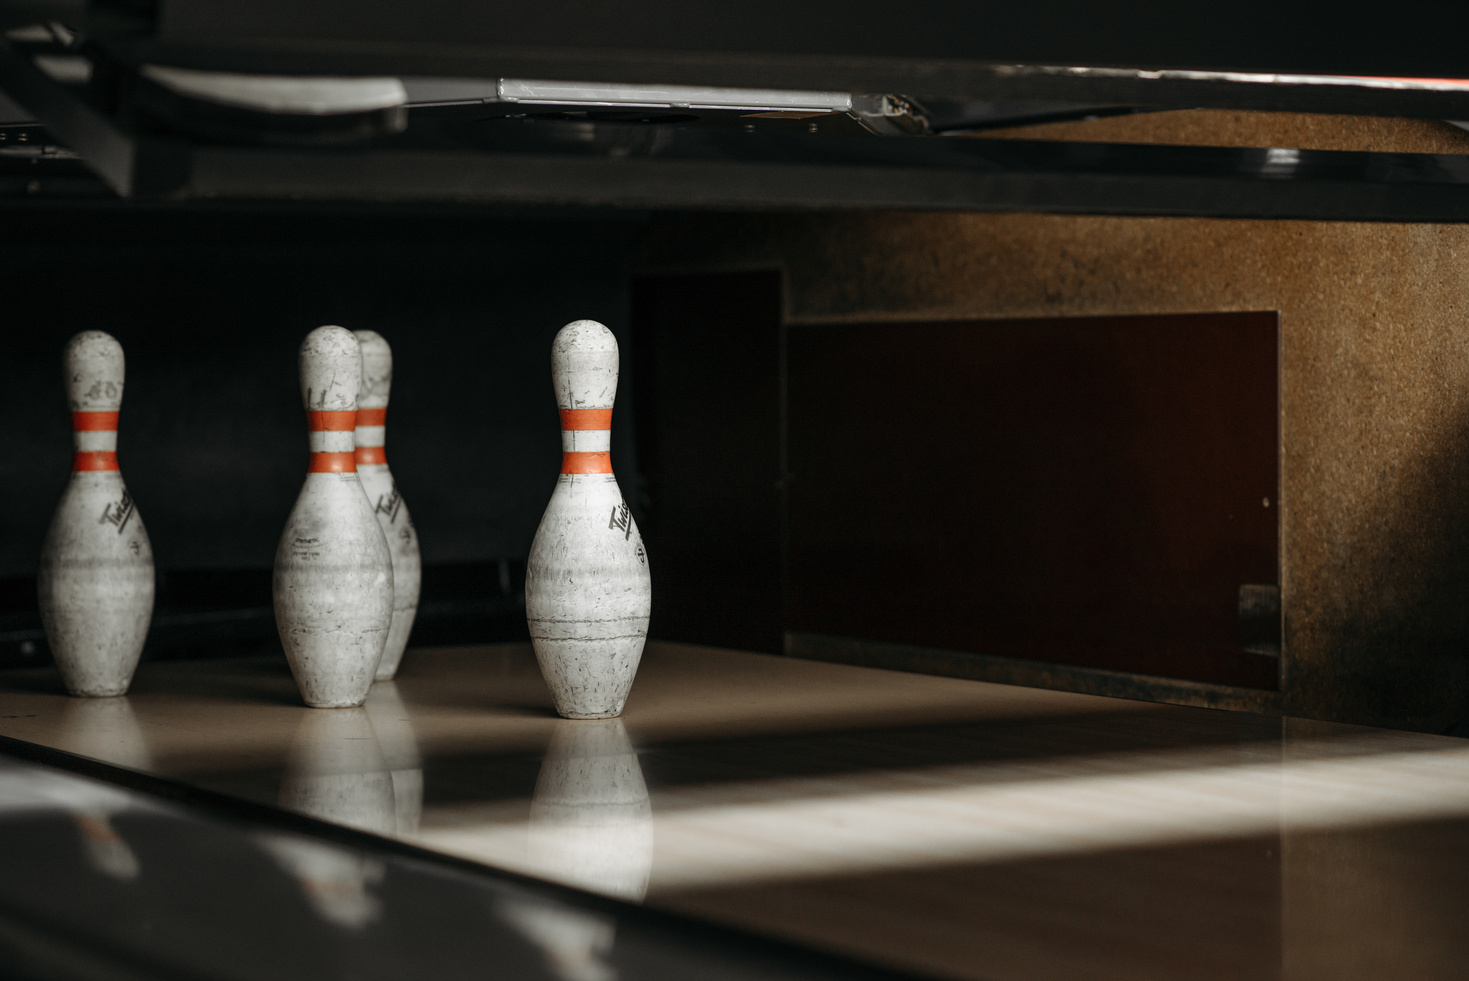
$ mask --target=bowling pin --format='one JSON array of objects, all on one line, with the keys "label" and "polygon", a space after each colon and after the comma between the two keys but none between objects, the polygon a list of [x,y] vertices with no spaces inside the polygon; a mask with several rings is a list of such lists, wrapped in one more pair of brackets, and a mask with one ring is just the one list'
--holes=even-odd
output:
[{"label": "bowling pin", "polygon": [[72,420],[74,448],[72,473],[44,540],[38,579],[39,602],[44,630],[69,693],[80,696],[115,696],[127,692],[151,622],[155,584],[151,545],[134,502],[123,481],[117,462],[117,423],[124,386],[124,356],[120,343],[102,331],[87,331],[73,336],[65,351],[65,379]]},{"label": "bowling pin", "polygon": [[373,681],[388,636],[393,606],[392,564],[386,540],[359,481],[355,463],[356,402],[361,378],[361,356],[356,338],[342,327],[326,326],[308,333],[299,351],[300,384],[307,411],[311,454],[307,477],[280,539],[275,559],[273,589],[276,623],[289,663],[305,703],[315,708],[361,706]]},{"label": "bowling pin", "polygon": [[392,620],[384,651],[376,676],[377,680],[389,680],[395,676],[416,615],[421,583],[421,559],[416,531],[384,457],[385,419],[392,378],[392,352],[386,340],[374,330],[353,331],[360,344],[363,368],[356,423],[356,462],[360,481],[388,542],[393,567],[394,597]]},{"label": "bowling pin", "polygon": [[600,323],[583,319],[562,327],[552,343],[552,379],[561,417],[563,464],[553,494],[536,533],[528,558],[525,589],[528,623],[536,656],[559,713],[568,719],[612,718],[622,713],[646,640],[651,601],[649,564],[642,540],[610,465],[610,425],[619,372],[618,346],[612,332]]}]

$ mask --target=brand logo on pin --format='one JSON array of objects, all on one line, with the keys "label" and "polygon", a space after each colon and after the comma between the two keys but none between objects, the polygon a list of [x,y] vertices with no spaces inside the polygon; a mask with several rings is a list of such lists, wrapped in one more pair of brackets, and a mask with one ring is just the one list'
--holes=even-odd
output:
[{"label": "brand logo on pin", "polygon": [[629,506],[624,502],[612,508],[608,529],[623,531],[625,540],[630,538],[632,522]]},{"label": "brand logo on pin", "polygon": [[124,490],[120,499],[116,502],[110,503],[105,507],[99,523],[111,523],[117,526],[117,534],[121,534],[135,510],[134,502],[129,492]]},{"label": "brand logo on pin", "polygon": [[375,512],[387,515],[390,524],[395,522],[403,500],[395,485],[390,495],[381,495],[376,503]]}]

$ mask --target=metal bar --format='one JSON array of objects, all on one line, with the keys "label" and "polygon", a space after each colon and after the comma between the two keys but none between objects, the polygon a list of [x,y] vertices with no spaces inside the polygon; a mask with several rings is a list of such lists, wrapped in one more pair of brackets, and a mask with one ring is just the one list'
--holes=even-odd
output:
[{"label": "metal bar", "polygon": [[1444,29],[1441,6],[1420,2],[1400,3],[1389,18],[1328,17],[1306,0],[1246,0],[1223,6],[1184,1],[1102,5],[1086,0],[956,3],[952,0],[912,0],[899,13],[885,0],[849,0],[843,4],[768,0],[646,0],[611,5],[591,0],[552,0],[511,6],[440,0],[405,5],[389,0],[172,0],[128,5],[0,0],[0,24],[59,11],[124,63],[283,74],[413,75],[889,93],[999,101],[1027,99],[1172,107],[1207,107],[1469,119],[1469,92],[1320,83],[1323,77],[1455,78],[1466,73],[1456,33]]},{"label": "metal bar", "polygon": [[359,147],[299,148],[195,144],[153,137],[141,138],[38,70],[20,50],[0,41],[0,84],[39,117],[120,194],[133,197],[300,201],[538,203],[644,208],[873,208],[1444,222],[1469,221],[1469,156],[1069,143],[953,138],[884,139],[865,135],[746,132],[743,126],[633,126],[610,122],[425,116],[405,133]]},{"label": "metal bar", "polygon": [[[88,18],[88,34],[127,64],[151,63],[243,72],[453,76],[888,93],[1001,101],[1023,99],[1179,107],[1194,106],[1469,119],[1469,93],[1353,87],[1285,81],[1243,81],[1237,73],[1276,76],[1458,77],[1466,72],[1454,32],[1442,29],[1442,8],[1418,1],[1397,6],[1391,18],[1328,17],[1306,0],[1246,0],[1223,6],[1184,1],[1102,5],[1085,0],[956,3],[952,0],[912,0],[898,12],[885,0],[852,0],[842,3],[778,0],[646,0],[611,5],[590,0],[555,0],[513,5],[426,0],[410,5],[384,0],[161,0],[121,19],[117,9]],[[1171,70],[1236,74],[1229,78],[1167,74]],[[20,2],[0,0],[0,13]]]},{"label": "metal bar", "polygon": [[1469,118],[1469,91],[1400,89],[1157,74],[1139,70],[1077,72],[1072,68],[945,59],[730,53],[715,51],[589,48],[487,44],[335,41],[308,43],[298,39],[219,38],[183,40],[106,39],[109,49],[128,61],[165,63],[197,68],[249,72],[555,79],[560,81],[892,93],[999,101],[1037,100],[1183,108],[1223,108],[1443,119]]},{"label": "metal bar", "polygon": [[987,210],[1134,215],[1454,222],[1469,220],[1469,157],[967,140],[882,140],[859,137],[812,137],[801,140],[756,140],[745,153],[620,158],[574,153],[377,150],[348,153],[220,147],[197,148],[182,196],[209,198],[550,203],[642,208]]}]

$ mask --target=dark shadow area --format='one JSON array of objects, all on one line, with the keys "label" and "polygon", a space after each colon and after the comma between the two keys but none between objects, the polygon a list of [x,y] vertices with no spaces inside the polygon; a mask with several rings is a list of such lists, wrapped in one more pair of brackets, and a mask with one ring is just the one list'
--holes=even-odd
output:
[{"label": "dark shadow area", "polygon": [[789,629],[1264,689],[1278,688],[1278,659],[1245,650],[1240,627],[1241,586],[1278,584],[1278,317],[1274,312],[960,322],[802,325],[789,328]]},{"label": "dark shadow area", "polygon": [[639,278],[632,283],[631,319],[638,355],[631,379],[638,403],[636,438],[640,468],[645,480],[638,519],[649,551],[654,587],[650,636],[769,653],[782,653],[781,346],[780,273],[769,271],[746,274]]}]

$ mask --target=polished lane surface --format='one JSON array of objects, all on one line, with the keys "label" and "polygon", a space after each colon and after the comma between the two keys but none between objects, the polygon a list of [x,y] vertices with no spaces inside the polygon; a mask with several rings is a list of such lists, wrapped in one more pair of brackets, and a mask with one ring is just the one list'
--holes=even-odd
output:
[{"label": "polished lane surface", "polygon": [[[423,977],[444,981],[496,978],[554,981],[896,981],[897,975],[552,885],[519,881],[488,868],[448,861],[277,811],[217,801],[181,803],[138,788],[60,768],[0,754],[0,971],[8,981],[131,981],[144,978],[201,981],[368,981]],[[9,742],[7,750],[36,754]]]},{"label": "polished lane surface", "polygon": [[144,665],[126,699],[68,699],[54,674],[38,670],[0,674],[0,733],[285,808],[473,860],[919,972],[953,978],[1460,978],[1469,959],[1469,905],[1461,885],[1469,871],[1469,742],[1451,738],[1175,707],[685,646],[651,643],[623,720],[570,723],[556,718],[527,645],[411,650],[397,682],[378,685],[363,710],[310,710],[302,707],[283,662],[260,660]]}]

